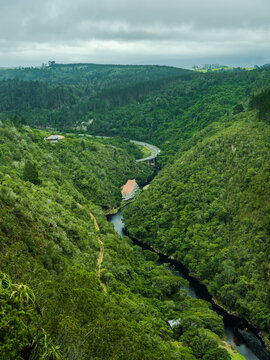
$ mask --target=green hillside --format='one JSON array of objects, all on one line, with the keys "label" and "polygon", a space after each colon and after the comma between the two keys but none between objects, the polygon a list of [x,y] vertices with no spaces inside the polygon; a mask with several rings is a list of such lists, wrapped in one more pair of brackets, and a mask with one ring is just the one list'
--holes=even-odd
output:
[{"label": "green hillside", "polygon": [[269,259],[270,253],[269,211],[270,181],[269,174],[270,152],[270,125],[259,121],[255,112],[246,112],[231,117],[231,122],[215,123],[207,127],[191,139],[177,155],[173,164],[164,168],[150,186],[137,201],[125,209],[125,221],[131,235],[173,256],[183,262],[193,274],[207,285],[211,293],[229,309],[248,319],[259,328],[269,333],[270,315]]},{"label": "green hillside", "polygon": [[[119,202],[120,187],[128,177],[140,177],[142,182],[152,173],[146,165],[136,165],[134,156],[113,145],[106,145],[92,139],[69,136],[54,145],[43,140],[48,133],[22,125],[15,127],[9,120],[0,126],[0,153],[1,157],[0,178],[0,242],[1,246],[0,303],[2,320],[0,332],[0,353],[4,360],[25,359],[126,359],[186,359],[193,360],[218,356],[219,359],[230,360],[230,356],[221,341],[224,336],[222,319],[210,309],[210,305],[204,301],[191,299],[182,287],[187,285],[185,281],[172,275],[166,266],[157,267],[154,262],[156,255],[133,245],[128,238],[121,239],[107,220],[101,207],[115,207]],[[181,324],[174,332],[166,321],[181,318]]]},{"label": "green hillside", "polygon": [[133,66],[111,65],[79,64],[55,65],[37,68],[0,69],[0,114],[4,118],[9,115],[18,115],[23,116],[28,125],[44,128],[51,127],[59,129],[69,129],[89,125],[93,120],[93,112],[107,110],[130,103],[141,101],[148,95],[164,87],[179,78],[189,77],[193,75],[191,71],[177,68],[162,66]]},{"label": "green hillside", "polygon": [[[183,262],[193,275],[206,284],[211,294],[227,309],[247,319],[269,336],[270,329],[269,240],[270,139],[269,104],[270,71],[268,66],[250,71],[200,73],[164,66],[130,66],[83,64],[52,64],[38,68],[0,69],[0,265],[0,302],[4,326],[0,330],[0,352],[5,360],[38,358],[58,359],[79,360],[96,359],[136,359],[229,360],[239,356],[224,343],[223,321],[206,302],[186,296],[186,281],[172,275],[167,266],[156,266],[157,255],[133,245],[129,238],[121,239],[104,216],[121,204],[121,186],[129,179],[135,178],[141,186],[153,175],[153,167],[134,161],[142,156],[143,150],[131,143],[129,139],[145,141],[161,147],[158,163],[163,168],[139,198],[124,209],[126,226],[131,235]],[[43,139],[48,135],[61,132],[65,138],[54,145]],[[168,320],[180,320],[173,330],[168,324]],[[93,138],[89,134],[114,137],[109,139]]]},{"label": "green hillside", "polygon": [[[153,143],[164,150],[161,156],[160,163],[165,164],[178,150],[180,146],[197,132],[213,122],[218,121],[229,114],[243,111],[248,108],[250,95],[270,86],[270,72],[267,68],[231,73],[208,73],[204,74],[171,67],[157,66],[127,66],[84,64],[55,65],[40,68],[4,69],[0,70],[0,117],[4,118],[8,116],[18,115],[24,118],[25,122],[31,126],[42,128],[50,128],[75,132],[86,132],[92,134],[110,136],[119,136]],[[258,103],[257,96],[252,103],[253,108]],[[67,81],[66,76],[70,76],[72,82]]]},{"label": "green hillside", "polygon": [[88,84],[93,88],[106,88],[126,84],[130,84],[144,81],[155,80],[171,77],[180,76],[191,73],[191,71],[184,69],[166,66],[148,65],[109,65],[85,63],[77,64],[58,64],[51,61],[48,65],[44,65],[40,67],[10,68],[0,68],[0,80],[16,79],[26,81],[39,81],[54,84]]},{"label": "green hillside", "polygon": [[250,94],[260,92],[263,87],[270,87],[270,70],[255,70],[236,73],[195,74],[189,78],[180,78],[151,94],[139,103],[131,103],[111,109],[105,108],[103,112],[95,112],[92,116],[94,120],[89,127],[90,132],[114,136],[119,135],[153,143],[164,150],[161,155],[161,163],[163,164],[169,160],[187,140],[213,122],[220,121],[223,117],[227,119],[228,115],[243,111],[249,107]]}]

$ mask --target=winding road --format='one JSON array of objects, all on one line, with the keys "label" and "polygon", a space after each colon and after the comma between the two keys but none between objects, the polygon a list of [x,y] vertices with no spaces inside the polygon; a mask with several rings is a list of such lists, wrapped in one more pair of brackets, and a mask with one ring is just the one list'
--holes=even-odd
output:
[{"label": "winding road", "polygon": [[131,142],[138,145],[143,146],[149,149],[152,153],[151,155],[145,158],[135,160],[137,161],[135,162],[151,161],[155,159],[161,151],[159,148],[153,145],[147,143],[134,140],[130,140],[130,142]]},{"label": "winding road", "polygon": [[[130,142],[131,142],[138,145],[143,146],[149,149],[152,153],[151,155],[145,158],[140,159],[136,159],[136,162],[142,162],[147,161],[149,162],[155,159],[161,151],[159,148],[153,145],[143,142],[134,140],[130,140]],[[92,137],[104,139],[112,139],[112,137],[102,136],[98,136],[87,134],[79,134],[80,137],[84,137],[84,136],[88,137]]]}]

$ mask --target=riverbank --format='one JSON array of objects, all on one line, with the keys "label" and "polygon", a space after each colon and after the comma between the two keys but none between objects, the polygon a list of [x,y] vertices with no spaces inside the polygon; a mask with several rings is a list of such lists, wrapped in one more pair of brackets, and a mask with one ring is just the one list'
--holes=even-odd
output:
[{"label": "riverbank", "polygon": [[[270,357],[259,335],[259,331],[245,320],[226,311],[226,309],[216,303],[204,284],[190,274],[188,269],[178,261],[169,257],[157,250],[137,239],[130,237],[134,244],[139,246],[143,249],[152,251],[158,254],[159,258],[158,264],[160,265],[164,263],[169,264],[172,272],[175,276],[180,276],[188,280],[190,286],[186,289],[189,296],[205,300],[211,303],[213,310],[223,317],[224,325],[228,343],[236,346],[238,352],[244,356],[247,360],[269,360]],[[122,237],[129,235],[122,218],[122,214],[121,211],[116,214],[108,217],[108,220],[114,224],[116,230]],[[255,342],[256,349],[251,350],[247,343],[238,330],[245,331],[248,329],[248,334],[252,334],[251,339],[258,339],[258,342]]]},{"label": "riverbank", "polygon": [[143,189],[139,189],[136,193],[135,197],[131,199],[126,201],[122,201],[120,206],[118,208],[110,209],[106,211],[105,210],[105,215],[108,216],[117,214],[118,212],[126,206],[130,204],[132,202],[136,200],[144,190]]},{"label": "riverbank", "polygon": [[[124,234],[132,239],[133,243],[158,254],[162,263],[170,263],[174,268],[179,270],[192,287],[196,289],[196,294],[202,299],[211,303],[213,309],[228,322],[233,325],[233,329],[235,333],[234,337],[238,339],[240,345],[243,340],[246,344],[248,338],[248,346],[257,357],[261,360],[270,360],[270,353],[266,343],[261,335],[260,330],[253,326],[247,319],[240,317],[235,313],[232,312],[221,303],[214,298],[208,290],[207,286],[191,274],[187,268],[178,260],[173,257],[163,253],[158,249],[152,247],[129,235],[128,230],[124,227]],[[250,357],[246,359],[253,359]]]}]

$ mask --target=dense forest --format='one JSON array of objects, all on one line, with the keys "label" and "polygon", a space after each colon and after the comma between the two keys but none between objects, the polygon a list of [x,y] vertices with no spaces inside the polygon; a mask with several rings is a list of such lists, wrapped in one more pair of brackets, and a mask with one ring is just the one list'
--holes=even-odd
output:
[{"label": "dense forest", "polygon": [[[267,67],[249,71],[222,73],[201,73],[180,69],[158,66],[116,66],[87,64],[67,65],[56,64],[40,68],[6,69],[0,70],[0,116],[5,117],[15,115],[20,115],[28,125],[41,128],[49,128],[79,132],[83,131],[94,135],[118,136],[150,142],[164,149],[160,162],[164,164],[177,152],[181,144],[208,125],[231,113],[241,112],[250,106],[267,106],[261,98],[261,89],[264,88],[266,93],[270,85],[270,73]],[[249,101],[251,95],[255,95],[250,105]],[[261,111],[263,117],[267,109]]]},{"label": "dense forest", "polygon": [[82,63],[80,64],[58,64],[52,61],[47,65],[45,64],[39,68],[32,67],[24,68],[0,68],[0,80],[17,79],[27,81],[38,81],[53,84],[87,84],[95,90],[124,85],[157,80],[165,78],[173,78],[191,73],[189,70],[166,66],[144,65],[109,65]]},{"label": "dense forest", "polygon": [[152,183],[150,188],[140,197],[139,201],[126,208],[126,224],[131,235],[146,242],[183,262],[197,278],[201,279],[208,287],[211,293],[228,308],[249,319],[261,329],[270,332],[270,319],[269,256],[270,242],[269,221],[269,200],[270,183],[269,172],[270,152],[269,143],[270,129],[269,124],[258,121],[256,113],[249,112],[236,115],[227,123],[214,123],[192,138],[178,154],[173,164],[165,168]]},{"label": "dense forest", "polygon": [[[142,150],[128,139],[140,140],[155,144],[163,149],[157,163],[162,168],[146,191],[124,209],[125,222],[130,235],[181,261],[193,275],[202,281],[221,305],[250,321],[269,337],[270,330],[269,243],[269,202],[270,70],[267,66],[250,71],[205,73],[161,66],[123,66],[84,64],[61,65],[52,62],[39,68],[0,69],[0,245],[0,303],[3,325],[0,330],[0,353],[3,359],[149,359],[218,360],[243,359],[232,346],[226,344],[222,320],[205,301],[190,298],[186,293],[186,280],[173,276],[166,265],[156,267],[157,255],[132,244],[128,237],[121,239],[104,216],[121,205],[121,186],[129,179],[135,178],[143,186],[153,175],[153,167],[136,163],[135,159],[142,157]],[[57,130],[65,138],[54,145],[43,139]],[[114,137],[109,139],[93,138],[90,134]],[[179,320],[173,329],[168,324],[168,320]]]},{"label": "dense forest", "polygon": [[3,117],[8,114],[15,114],[24,116],[29,125],[40,127],[52,127],[60,129],[65,129],[91,123],[92,111],[103,110],[131,102],[139,101],[149,93],[165,86],[179,77],[190,76],[191,71],[177,68],[162,66],[134,66],[86,64],[56,64],[51,61],[49,65],[37,68],[0,69],[0,94],[1,102],[0,111]]},{"label": "dense forest", "polygon": [[[157,255],[133,245],[127,237],[123,241],[114,231],[112,225],[107,222],[102,208],[119,204],[120,187],[128,177],[140,176],[143,183],[151,173],[148,165],[136,164],[134,156],[121,148],[111,145],[104,145],[99,141],[86,137],[82,139],[68,134],[63,141],[53,145],[43,140],[48,133],[38,130],[31,130],[26,124],[15,127],[10,119],[0,126],[1,180],[0,202],[1,214],[1,225],[0,230],[1,248],[0,303],[3,316],[0,334],[0,350],[2,359],[56,359],[60,358],[73,359],[212,359],[216,357],[227,360],[238,355],[224,341],[224,332],[222,320],[205,301],[190,299],[183,287],[187,285],[183,279],[174,277],[165,266],[157,267],[154,263]],[[98,239],[104,243],[104,255],[100,275],[98,269],[98,260],[101,246]],[[174,332],[165,321],[181,318],[182,322]],[[96,218],[99,228],[95,226],[92,215]]]}]

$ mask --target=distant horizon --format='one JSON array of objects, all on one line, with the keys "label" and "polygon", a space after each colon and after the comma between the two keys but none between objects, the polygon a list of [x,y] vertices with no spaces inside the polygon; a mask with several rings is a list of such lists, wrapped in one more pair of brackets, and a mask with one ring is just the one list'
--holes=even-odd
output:
[{"label": "distant horizon", "polygon": [[14,0],[9,2],[2,1],[0,16],[0,67],[36,67],[52,59],[59,63],[91,63],[104,64],[165,65],[188,69],[195,65],[203,65],[209,63],[218,63],[235,67],[248,67],[264,65],[270,61],[270,25],[269,20],[270,0],[229,0],[225,2],[190,0],[166,0],[168,1],[152,0],[123,1],[119,0],[79,0],[75,1],[49,0],[45,2],[41,0]]},{"label": "distant horizon", "polygon": [[213,61],[196,63],[195,61],[192,65],[183,66],[175,64],[171,64],[170,62],[166,63],[157,62],[157,63],[151,62],[147,63],[143,62],[142,63],[134,62],[135,63],[130,62],[126,63],[114,62],[110,62],[104,63],[106,62],[78,61],[61,61],[49,60],[38,64],[34,64],[28,63],[17,65],[0,65],[0,69],[9,69],[32,68],[37,68],[48,67],[50,61],[55,61],[55,65],[72,65],[81,64],[92,65],[90,64],[97,65],[102,65],[125,66],[166,66],[170,67],[181,68],[189,70],[193,70],[193,66],[198,66],[200,69],[206,65],[213,65],[218,64],[224,66],[235,68],[253,68],[256,66],[260,67],[269,63],[269,62],[246,64],[235,64],[223,62]]}]

